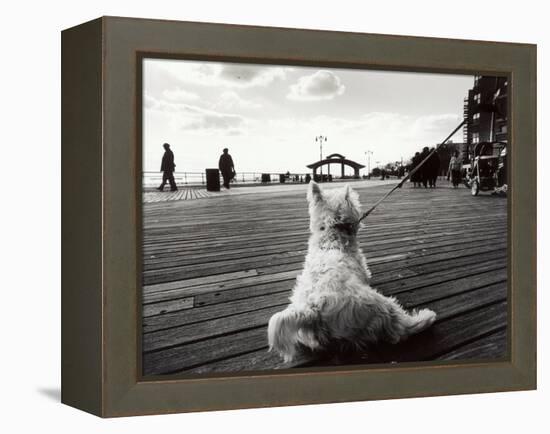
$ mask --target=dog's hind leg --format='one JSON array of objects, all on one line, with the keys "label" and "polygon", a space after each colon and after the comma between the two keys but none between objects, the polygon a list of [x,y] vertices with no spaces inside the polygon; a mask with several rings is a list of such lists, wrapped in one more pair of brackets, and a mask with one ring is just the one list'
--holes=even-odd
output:
[{"label": "dog's hind leg", "polygon": [[387,339],[391,342],[396,343],[407,338],[411,335],[418,333],[426,329],[432,325],[436,318],[436,313],[429,309],[423,309],[409,313],[403,309],[399,303],[393,298],[386,298],[387,307],[389,308],[389,315],[384,322],[384,329]]},{"label": "dog's hind leg", "polygon": [[292,361],[295,357],[300,343],[312,350],[318,349],[320,345],[316,332],[317,315],[312,311],[301,311],[290,305],[284,310],[275,314],[270,318],[268,326],[268,335],[269,349],[277,352],[283,357],[285,362]]}]

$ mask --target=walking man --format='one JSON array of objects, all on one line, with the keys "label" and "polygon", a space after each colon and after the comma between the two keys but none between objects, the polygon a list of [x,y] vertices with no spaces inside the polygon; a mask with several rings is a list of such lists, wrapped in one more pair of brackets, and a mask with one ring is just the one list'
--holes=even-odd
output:
[{"label": "walking man", "polygon": [[176,191],[177,187],[175,182],[173,173],[174,173],[176,165],[174,162],[174,155],[170,148],[170,146],[168,143],[164,143],[163,145],[165,152],[163,156],[160,170],[163,172],[163,176],[161,185],[157,189],[162,192],[167,181],[170,183],[171,191]]},{"label": "walking man", "polygon": [[428,156],[430,152],[428,147],[424,147],[421,154],[420,155],[420,163],[425,162],[424,163],[419,169],[420,177],[422,184],[424,188],[428,188],[428,183],[431,174],[429,168],[429,161],[423,162]]},{"label": "walking man", "polygon": [[[416,186],[421,187],[422,177],[421,179],[421,174],[420,170],[416,170],[411,176],[410,181],[412,181],[415,188],[418,187]],[[421,159],[420,152],[416,152],[414,156],[412,157],[412,161],[410,171],[414,170],[418,165],[421,161]]]},{"label": "walking man", "polygon": [[451,179],[454,188],[457,188],[461,181],[462,167],[462,162],[459,157],[459,153],[456,149],[454,153],[450,160],[447,177],[447,179]]},{"label": "walking man", "polygon": [[219,169],[223,177],[223,185],[226,189],[230,189],[230,182],[234,177],[236,172],[235,171],[234,164],[231,156],[228,152],[228,148],[224,148],[223,153],[220,157],[219,162]]},{"label": "walking man", "polygon": [[429,180],[428,178],[430,188],[436,188],[437,178],[439,174],[441,162],[438,153],[432,148],[429,152],[433,152],[426,164],[428,166]]}]

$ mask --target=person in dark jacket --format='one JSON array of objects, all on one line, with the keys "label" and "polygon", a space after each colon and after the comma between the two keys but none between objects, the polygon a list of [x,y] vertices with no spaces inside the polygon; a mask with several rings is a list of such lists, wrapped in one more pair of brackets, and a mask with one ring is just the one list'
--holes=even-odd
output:
[{"label": "person in dark jacket", "polygon": [[163,172],[163,176],[161,185],[157,189],[162,192],[167,181],[170,183],[171,191],[177,191],[177,187],[174,178],[174,173],[176,165],[174,162],[174,155],[170,148],[170,146],[168,143],[164,143],[163,145],[165,152],[162,159],[160,171]]},{"label": "person in dark jacket", "polygon": [[[426,188],[428,187],[428,182],[430,177],[429,162],[427,161],[418,169],[420,180],[425,189]],[[419,164],[423,162],[430,152],[428,147],[424,147],[421,154],[420,155],[420,159]]]},{"label": "person in dark jacket", "polygon": [[228,152],[228,148],[224,148],[223,153],[220,157],[219,162],[219,169],[223,177],[223,185],[226,189],[230,189],[230,182],[234,177],[236,173],[235,172],[234,164],[231,156]]},{"label": "person in dark jacket", "polygon": [[430,152],[433,152],[426,164],[428,167],[428,180],[430,188],[435,188],[436,186],[437,178],[439,174],[441,162],[438,153],[432,148]]},{"label": "person in dark jacket", "polygon": [[[420,171],[417,171],[412,174],[410,181],[413,182],[413,186],[416,188],[421,186],[421,175]],[[421,160],[420,159],[420,152],[416,152],[412,159],[410,171],[414,170],[417,167]]]}]

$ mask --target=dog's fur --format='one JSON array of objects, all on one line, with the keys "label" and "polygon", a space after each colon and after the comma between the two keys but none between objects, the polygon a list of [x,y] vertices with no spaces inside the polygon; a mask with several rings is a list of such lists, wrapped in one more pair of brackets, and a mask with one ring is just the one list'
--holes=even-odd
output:
[{"label": "dog's fur", "polygon": [[364,349],[368,344],[383,340],[396,343],[429,327],[435,320],[436,314],[428,309],[407,313],[394,298],[384,296],[369,286],[370,273],[364,256],[358,245],[357,235],[361,213],[357,193],[347,186],[342,189],[322,191],[317,183],[311,181],[307,195],[309,207],[311,233],[303,272],[298,277],[290,300],[291,304],[284,310],[273,315],[270,319],[268,329],[269,349],[278,352],[287,362],[293,360],[302,346],[314,351],[323,351],[333,347]]}]

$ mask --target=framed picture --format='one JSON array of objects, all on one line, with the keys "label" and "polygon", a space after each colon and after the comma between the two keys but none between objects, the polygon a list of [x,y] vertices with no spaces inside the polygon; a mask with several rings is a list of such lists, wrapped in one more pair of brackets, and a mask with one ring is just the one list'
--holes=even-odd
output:
[{"label": "framed picture", "polygon": [[62,32],[62,402],[103,417],[534,389],[536,381],[536,45],[104,17]]}]

